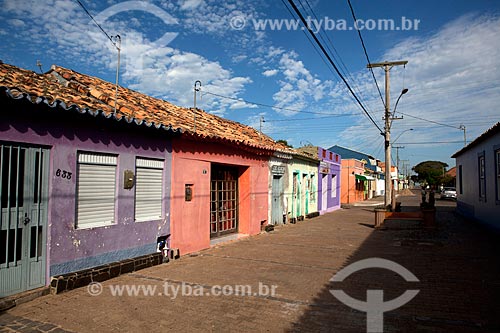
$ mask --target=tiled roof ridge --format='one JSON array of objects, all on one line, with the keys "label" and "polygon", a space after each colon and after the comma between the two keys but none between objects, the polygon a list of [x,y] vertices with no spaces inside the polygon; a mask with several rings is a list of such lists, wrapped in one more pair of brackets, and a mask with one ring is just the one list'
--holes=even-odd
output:
[{"label": "tiled roof ridge", "polygon": [[[162,99],[156,98],[132,89],[118,85],[118,89],[119,91],[118,96],[128,93],[137,94],[143,97],[143,98],[155,100],[174,108],[188,112],[197,112],[197,117],[204,116],[202,117],[215,118],[226,123],[230,123],[244,129],[252,131],[256,135],[260,136],[267,141],[271,141],[275,143],[273,139],[264,134],[260,134],[256,129],[233,120],[227,119],[211,113],[199,108],[191,108],[178,106]],[[97,80],[104,84],[115,86],[115,84],[108,82],[97,77],[84,74],[78,72],[61,66],[53,65],[51,68],[69,82],[74,82],[78,84],[77,88],[81,85],[87,87],[92,95],[96,94],[95,90],[93,90],[98,88],[94,86],[89,86],[80,80],[82,78],[89,78]],[[110,103],[114,105],[114,96],[110,96],[109,94],[103,94],[97,97],[106,96],[111,98]],[[184,128],[184,131],[193,132],[195,131],[189,128]],[[197,119],[198,121],[202,121],[202,119]],[[116,104],[122,104],[121,102]]]},{"label": "tiled roof ridge", "polygon": [[[293,154],[295,150],[291,150],[264,134],[251,127],[232,120],[226,119],[202,110],[177,106],[167,101],[150,96],[119,85],[116,111],[114,115],[115,93],[115,84],[96,77],[84,74],[61,66],[53,65],[48,72],[41,74],[11,65],[0,63],[0,86],[5,76],[10,76],[6,86],[10,91],[14,90],[28,94],[33,98],[42,98],[54,102],[58,100],[68,106],[72,104],[81,109],[100,110],[108,117],[113,115],[118,119],[124,117],[129,122],[153,124],[157,127],[177,128],[188,135],[198,138],[241,144],[258,149],[286,152]],[[196,113],[196,133],[194,129],[194,113]]]},{"label": "tiled roof ridge", "polygon": [[[233,120],[221,117],[215,114],[210,113],[200,108],[196,108],[196,111],[191,107],[186,107],[178,106],[168,101],[159,98],[153,97],[138,91],[118,85],[119,96],[127,92],[140,95],[148,99],[153,99],[169,105],[171,107],[177,108],[182,110],[196,112],[198,116],[201,115],[206,117],[215,118],[227,123],[230,123],[239,127],[242,127],[253,132],[257,135],[262,136],[263,139],[269,140],[275,143],[273,139],[263,133],[262,134],[252,127]],[[89,87],[84,83],[80,82],[79,78],[86,77],[101,81],[102,83],[111,85],[115,88],[115,84],[104,80],[94,76],[80,73],[77,71],[53,64],[51,68],[57,73],[71,84],[73,82],[88,88],[91,94],[95,92],[91,89],[97,87]],[[109,96],[109,93],[107,96],[111,97],[114,103],[114,96]]]}]

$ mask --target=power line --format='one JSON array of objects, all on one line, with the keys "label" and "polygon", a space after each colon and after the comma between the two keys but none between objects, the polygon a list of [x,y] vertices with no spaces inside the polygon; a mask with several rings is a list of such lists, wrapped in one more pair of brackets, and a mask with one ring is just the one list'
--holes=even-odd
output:
[{"label": "power line", "polygon": [[382,134],[383,132],[379,126],[368,112],[357,96],[352,89],[349,84],[339,70],[321,43],[315,35],[311,30],[302,14],[300,12],[293,1],[294,0],[288,0],[290,4],[301,20],[303,24],[306,28],[312,37],[318,45],[328,60],[342,80],[356,100],[359,105],[371,121],[377,128]]},{"label": "power line", "polygon": [[240,98],[236,98],[222,95],[206,91],[205,92],[204,90],[203,95],[207,95],[205,94],[211,95],[222,98],[241,102],[245,102],[245,103],[259,106],[287,111],[295,112],[300,113],[317,114],[328,115],[332,115],[331,113],[323,112],[304,111],[300,110],[287,108],[283,107],[275,106],[258,102],[254,102]]},{"label": "power line", "polygon": [[291,119],[266,119],[266,123],[271,122],[286,122],[295,121],[314,120],[323,119],[327,118],[346,117],[355,116],[352,114],[331,114],[330,116],[318,117],[303,118]]},{"label": "power line", "polygon": [[[309,35],[305,30],[306,29],[301,29],[307,39],[326,67],[334,76],[335,74],[332,68],[328,64],[324,56],[320,51]],[[333,49],[337,55],[344,68],[344,74],[349,76],[354,83],[356,81],[353,79],[339,54],[333,45],[327,34],[328,41],[329,39]],[[294,14],[286,4],[285,0],[280,0],[289,13],[291,17],[295,18]],[[306,0],[308,5],[311,10],[313,16],[319,21],[316,16],[309,4]],[[358,94],[362,95],[358,87],[357,89]],[[348,96],[355,102],[354,98],[350,95]],[[302,7],[306,7],[301,2]],[[320,32],[320,37],[324,40]],[[332,51],[328,48],[330,52]],[[334,59],[336,57],[333,55]]]},{"label": "power line", "polygon": [[428,122],[436,124],[443,126],[450,127],[450,128],[461,129],[458,127],[454,126],[447,124],[446,124],[431,120],[408,114],[399,111],[396,113],[399,113],[406,116],[417,119]]},{"label": "power line", "polygon": [[[367,60],[367,63],[370,64],[371,62],[368,55],[363,38],[362,37],[361,30],[356,28],[359,38],[361,42],[364,53]],[[373,78],[380,97],[382,102],[385,108],[385,102],[383,98],[377,81],[372,68],[370,67],[369,69],[371,73]],[[347,0],[349,5],[354,22],[355,26],[356,25],[357,19],[356,17],[350,0]]]},{"label": "power line", "polygon": [[86,8],[80,1],[81,0],[75,0],[82,8],[85,12],[99,28],[104,34],[111,42],[114,46],[118,49],[118,48],[116,44],[113,40],[111,36],[108,35],[108,34],[94,18]]},{"label": "power line", "polygon": [[463,143],[463,140],[459,141],[438,141],[420,142],[413,142],[399,143],[397,144],[404,145],[410,145],[427,144],[446,144],[459,143]]},{"label": "power line", "polygon": [[[323,30],[319,29],[317,33],[325,44],[327,49],[335,60],[339,63],[339,68],[344,76],[348,77],[351,81],[353,88],[360,97],[360,99],[366,99],[362,92],[357,85],[355,80],[345,64],[342,58],[337,50],[334,45],[328,34]],[[308,0],[304,0],[311,14],[316,20],[316,22],[321,22],[318,18]],[[301,0],[298,1],[302,7],[307,13],[307,10]],[[302,30],[309,40],[311,39],[308,34],[303,30]],[[333,74],[333,71],[330,66],[327,66],[330,70]]]}]

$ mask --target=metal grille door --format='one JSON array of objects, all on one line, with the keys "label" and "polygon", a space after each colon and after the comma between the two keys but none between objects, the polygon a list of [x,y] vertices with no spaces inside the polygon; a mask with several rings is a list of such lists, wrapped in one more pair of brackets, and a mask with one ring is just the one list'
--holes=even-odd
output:
[{"label": "metal grille door", "polygon": [[272,201],[271,224],[275,225],[279,224],[283,224],[283,201],[282,176],[273,175],[272,188]]},{"label": "metal grille door", "polygon": [[237,232],[238,224],[238,170],[233,167],[221,166],[213,165],[211,175],[211,206],[210,229],[210,234],[211,238],[221,236],[225,234]]},{"label": "metal grille door", "polygon": [[0,297],[6,296],[23,291],[45,285],[46,232],[47,216],[48,150],[0,143],[0,286]]}]

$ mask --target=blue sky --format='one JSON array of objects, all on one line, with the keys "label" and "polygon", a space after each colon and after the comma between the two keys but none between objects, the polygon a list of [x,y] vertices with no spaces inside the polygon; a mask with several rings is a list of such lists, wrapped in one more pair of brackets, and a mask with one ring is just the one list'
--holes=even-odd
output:
[{"label": "blue sky", "polygon": [[[343,83],[313,47],[300,25],[295,29],[258,28],[259,20],[296,20],[282,1],[246,0],[224,1],[204,0],[152,1],[98,1],[80,0],[108,34],[122,36],[120,84],[182,106],[193,107],[193,82],[201,80],[203,95],[197,106],[227,118],[258,128],[263,117],[262,131],[276,139],[285,139],[295,147],[310,143],[327,148],[336,144],[365,152],[383,160],[383,137],[355,103]],[[461,1],[383,1],[351,0],[356,14],[367,26],[361,31],[371,62],[408,60],[407,68],[395,67],[391,70],[391,86],[392,106],[403,87],[409,89],[397,107],[405,119],[393,121],[392,136],[404,149],[399,150],[399,160],[409,160],[411,166],[426,160],[439,160],[454,165],[451,155],[463,146],[463,131],[457,128],[462,124],[466,126],[468,142],[500,120],[500,2],[495,0]],[[0,60],[27,69],[38,71],[37,59],[45,72],[55,64],[114,82],[117,56],[116,49],[75,0],[5,0],[0,3]],[[377,123],[382,128],[383,105],[372,78],[356,30],[349,30],[353,23],[347,0],[294,0],[305,16],[323,21],[321,34],[346,78]],[[368,26],[382,19],[392,19],[399,28],[403,18],[418,23],[417,29],[386,29]],[[383,69],[373,69],[383,94]],[[278,108],[263,107],[248,102],[257,102]]]}]

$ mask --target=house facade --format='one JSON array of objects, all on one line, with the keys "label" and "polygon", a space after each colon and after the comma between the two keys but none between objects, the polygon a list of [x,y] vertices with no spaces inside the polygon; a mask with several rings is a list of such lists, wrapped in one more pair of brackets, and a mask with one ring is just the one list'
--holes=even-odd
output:
[{"label": "house facade", "polygon": [[318,212],[318,171],[319,159],[300,153],[295,153],[289,165],[288,178],[287,186],[285,188],[285,197],[286,219],[292,223],[303,220],[307,217]]},{"label": "house facade", "polygon": [[[80,83],[77,79],[57,70],[41,75],[1,63],[0,100],[2,107],[2,124],[0,128],[1,184],[0,289],[3,296],[46,285],[50,277],[156,252],[157,237],[170,235],[170,211],[171,137],[179,134],[171,128],[149,126],[143,121],[127,122],[117,117],[109,106],[100,104],[101,110],[91,109],[96,101],[86,95],[93,87]],[[60,102],[53,100],[56,95]]]},{"label": "house facade", "polygon": [[182,254],[198,251],[209,247],[222,239],[234,239],[256,234],[260,232],[261,224],[267,224],[269,207],[268,196],[269,155],[264,155],[241,148],[239,149],[219,143],[207,143],[200,145],[197,141],[178,138],[173,140],[172,180],[172,204],[171,219],[172,247],[178,248]]},{"label": "house facade", "polygon": [[384,193],[385,185],[384,180],[381,169],[378,165],[377,159],[372,156],[368,154],[347,148],[337,145],[331,146],[328,150],[339,153],[343,159],[356,159],[360,161],[364,161],[365,170],[363,174],[367,180],[364,180],[365,190],[367,198],[369,199],[373,197],[383,195]]},{"label": "house facade", "polygon": [[365,175],[365,170],[364,161],[351,158],[352,159],[342,159],[342,172],[341,203],[344,204],[352,204],[356,202],[362,201],[367,199],[367,185],[368,181]]},{"label": "house facade", "polygon": [[318,193],[317,197],[318,205],[318,211],[322,214],[333,211],[340,208],[341,168],[342,159],[340,155],[334,152],[325,149],[321,147],[311,146],[307,146],[297,149],[301,152],[308,153],[311,157],[318,158],[319,162],[318,173]]},{"label": "house facade", "polygon": [[492,127],[459,151],[451,157],[456,159],[457,211],[466,217],[482,223],[500,231],[500,123],[497,123]]},{"label": "house facade", "polygon": [[287,192],[291,180],[289,176],[290,172],[290,166],[292,162],[292,155],[278,152],[275,152],[269,159],[268,201],[270,209],[269,208],[268,218],[269,224],[276,225],[287,223],[287,215],[288,199]]},{"label": "house facade", "polygon": [[54,65],[48,73],[40,74],[0,63],[0,98],[2,117],[0,128],[0,196],[0,290],[3,296],[49,284],[50,278],[155,253],[160,239],[166,240],[168,248],[176,247],[183,254],[201,250],[226,237],[241,237],[258,233],[262,224],[268,223],[269,159],[278,151],[286,153],[288,149],[250,127],[218,117],[198,109],[181,108],[170,103],[110,83],[100,79]]}]

